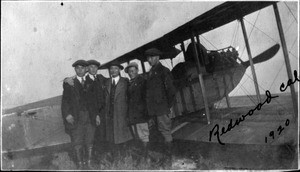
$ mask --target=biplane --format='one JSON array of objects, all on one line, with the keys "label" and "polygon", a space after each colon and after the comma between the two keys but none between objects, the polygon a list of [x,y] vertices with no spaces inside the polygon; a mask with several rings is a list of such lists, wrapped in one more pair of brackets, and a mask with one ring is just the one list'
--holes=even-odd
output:
[{"label": "biplane", "polygon": [[[208,126],[211,122],[211,109],[212,111],[215,103],[225,98],[230,108],[230,103],[228,95],[240,82],[247,68],[251,66],[254,81],[257,88],[256,74],[253,66],[257,63],[261,63],[270,59],[277,53],[280,48],[278,43],[253,58],[249,46],[247,35],[243,21],[243,17],[257,11],[269,6],[273,6],[275,13],[284,51],[287,51],[285,43],[276,2],[266,1],[262,2],[226,2],[221,4],[157,39],[139,47],[104,64],[100,69],[107,69],[109,64],[116,61],[126,66],[131,60],[140,60],[143,74],[147,73],[145,66],[146,58],[144,55],[145,50],[155,47],[159,49],[164,53],[160,60],[173,59],[182,52],[185,61],[177,64],[171,71],[174,78],[174,83],[177,88],[176,103],[174,106],[175,118],[179,116],[184,116],[193,113],[201,112],[205,117]],[[2,118],[3,123],[2,134],[2,149],[4,152],[19,151],[69,143],[70,139],[68,135],[64,133],[64,128],[61,115],[61,96],[48,99],[4,111]],[[238,50],[234,47],[230,46],[221,49],[209,50],[200,42],[199,36],[231,22],[239,20],[242,26],[246,46],[249,57],[249,61],[243,61],[239,56]],[[293,100],[296,92],[292,90]],[[186,41],[190,42],[186,48],[185,45]],[[290,71],[289,61],[287,67]],[[176,46],[181,48],[179,50]]]}]

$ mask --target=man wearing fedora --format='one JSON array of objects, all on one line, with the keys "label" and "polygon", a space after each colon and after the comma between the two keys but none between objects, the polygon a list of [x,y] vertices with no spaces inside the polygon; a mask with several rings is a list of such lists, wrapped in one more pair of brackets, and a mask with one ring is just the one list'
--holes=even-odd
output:
[{"label": "man wearing fedora", "polygon": [[164,138],[166,147],[166,154],[169,160],[171,159],[171,148],[172,144],[171,125],[172,125],[170,116],[172,107],[175,101],[176,90],[173,84],[172,76],[170,70],[161,64],[159,60],[163,53],[156,48],[152,48],[145,51],[145,55],[149,64],[150,64],[151,68],[148,74],[147,82],[146,87],[146,99],[148,114],[151,117],[155,119],[157,126],[158,130]]},{"label": "man wearing fedora", "polygon": [[109,67],[110,78],[106,80],[105,87],[105,104],[106,104],[105,108],[106,126],[106,137],[107,141],[115,146],[113,150],[114,155],[117,155],[114,153],[119,153],[123,149],[124,143],[132,139],[132,136],[130,132],[129,127],[127,123],[128,108],[127,101],[127,97],[128,79],[120,76],[120,72],[123,68],[123,66],[116,62],[112,62]]},{"label": "man wearing fedora", "polygon": [[[61,109],[62,111],[62,115],[65,127],[65,131],[70,135],[72,144],[75,152],[77,164],[79,169],[83,169],[84,164],[83,161],[83,152],[85,147],[89,153],[92,150],[94,138],[95,126],[100,124],[100,119],[96,104],[94,102],[96,97],[91,97],[95,91],[95,87],[90,83],[86,82],[86,74],[88,63],[83,60],[79,60],[72,64],[73,68],[74,67],[76,74],[74,81],[73,86],[63,82],[63,92]],[[91,154],[88,153],[89,155],[88,159],[91,159]]]},{"label": "man wearing fedora", "polygon": [[134,62],[131,63],[130,62],[126,68],[125,67],[125,72],[129,75],[130,79],[128,89],[128,121],[131,126],[131,130],[134,136],[134,137],[137,141],[141,141],[143,148],[143,154],[146,159],[148,154],[148,153],[147,149],[149,140],[148,118],[146,106],[146,81],[142,76],[138,74],[138,64]]}]

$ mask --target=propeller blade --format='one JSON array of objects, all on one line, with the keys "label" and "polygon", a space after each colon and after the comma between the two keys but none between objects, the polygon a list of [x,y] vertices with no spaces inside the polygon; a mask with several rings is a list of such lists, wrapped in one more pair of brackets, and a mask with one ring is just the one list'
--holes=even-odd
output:
[{"label": "propeller blade", "polygon": [[[263,62],[268,60],[272,58],[278,51],[280,47],[280,45],[279,44],[275,44],[275,45],[268,49],[262,53],[253,58],[253,62],[254,64]],[[250,61],[249,60],[245,62],[242,62],[242,66],[243,64],[246,68],[250,65]]]}]

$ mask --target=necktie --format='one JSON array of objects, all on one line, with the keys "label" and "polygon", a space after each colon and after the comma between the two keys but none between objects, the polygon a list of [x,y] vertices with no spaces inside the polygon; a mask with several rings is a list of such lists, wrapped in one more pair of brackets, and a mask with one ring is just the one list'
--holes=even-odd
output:
[{"label": "necktie", "polygon": [[84,82],[85,82],[83,77],[81,77],[81,85],[84,86]]},{"label": "necktie", "polygon": [[93,75],[95,81],[97,79],[97,75]]},{"label": "necktie", "polygon": [[114,87],[116,84],[114,78],[112,84]]}]

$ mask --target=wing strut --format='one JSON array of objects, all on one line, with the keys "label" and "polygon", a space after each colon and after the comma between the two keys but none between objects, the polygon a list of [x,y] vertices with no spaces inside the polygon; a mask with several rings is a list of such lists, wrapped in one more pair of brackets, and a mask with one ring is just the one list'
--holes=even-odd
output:
[{"label": "wing strut", "polygon": [[[273,4],[274,11],[277,23],[277,26],[279,31],[280,41],[281,39],[282,48],[284,56],[286,67],[289,80],[293,78],[291,69],[291,65],[290,64],[288,50],[286,44],[283,30],[279,13],[278,9],[277,4]],[[290,85],[292,101],[293,101],[294,115],[295,120],[292,121],[298,121],[298,111],[297,100],[297,96],[295,92],[295,88],[293,84],[291,85]]]},{"label": "wing strut", "polygon": [[245,27],[243,18],[241,19],[240,20],[241,24],[244,37],[245,43],[246,46],[249,59],[252,73],[254,83],[257,97],[258,102],[256,103],[261,103],[261,99],[259,89],[256,75],[254,66],[252,58],[252,56],[248,40],[246,29]]},{"label": "wing strut", "polygon": [[[186,102],[184,96],[184,94],[182,89],[180,89],[179,93],[180,91],[180,96],[183,108],[183,112],[187,112],[187,107]],[[182,43],[181,41],[181,49],[183,53],[184,58],[186,61],[186,51],[184,45],[183,41]]]},{"label": "wing strut", "polygon": [[[201,88],[200,91],[201,91],[204,102],[206,115],[208,124],[210,124],[210,114],[209,109],[208,102],[205,89],[203,77],[200,71],[201,67],[200,63],[197,49],[195,41],[195,33],[196,32],[192,31],[191,40],[193,45],[194,51],[194,57],[196,61],[197,65],[197,70],[199,79],[200,87]],[[200,46],[200,42],[198,42],[199,44]]]}]

